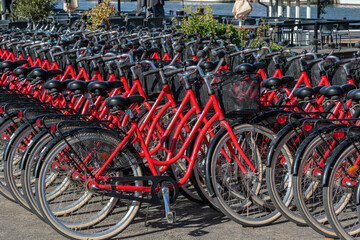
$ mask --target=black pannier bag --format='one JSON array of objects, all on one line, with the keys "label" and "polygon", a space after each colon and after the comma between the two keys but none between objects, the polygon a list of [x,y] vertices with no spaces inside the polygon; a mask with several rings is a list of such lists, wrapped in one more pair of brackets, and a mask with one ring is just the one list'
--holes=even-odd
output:
[{"label": "black pannier bag", "polygon": [[252,114],[256,113],[260,111],[260,84],[259,77],[255,74],[251,74],[248,76],[243,76],[235,74],[232,72],[227,72],[220,75],[215,76],[212,82],[212,86],[214,90],[225,117],[231,118],[235,118],[244,115]]}]

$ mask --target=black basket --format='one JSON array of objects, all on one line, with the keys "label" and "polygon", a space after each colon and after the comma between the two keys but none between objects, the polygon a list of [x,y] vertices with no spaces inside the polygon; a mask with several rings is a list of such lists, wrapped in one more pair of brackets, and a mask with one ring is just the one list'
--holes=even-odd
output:
[{"label": "black basket", "polygon": [[228,65],[229,69],[233,71],[237,66],[243,63],[248,63],[252,64],[256,62],[256,61],[255,57],[251,54],[252,55],[246,55],[244,59],[243,56],[239,55],[233,56],[234,57],[229,57],[226,62],[228,63]]},{"label": "black basket", "polygon": [[[313,64],[311,67],[310,72],[311,73],[307,75],[310,77],[310,82],[312,86],[318,86],[321,81],[321,77],[320,70],[318,66],[318,64]],[[330,81],[332,80],[336,70],[335,61],[334,59],[330,59],[322,64],[325,70],[328,81],[329,79],[330,84],[334,84]]]},{"label": "black basket", "polygon": [[[200,108],[203,108],[206,104],[207,103],[209,98],[207,93],[206,86],[203,80],[195,70],[191,74],[187,75],[187,80],[190,84],[194,93]],[[183,77],[178,77],[180,76],[176,75],[168,80],[171,91],[175,101],[179,105],[183,100],[186,94],[185,81]]]},{"label": "black basket", "polygon": [[168,79],[168,82],[174,99],[177,104],[180,104],[181,102],[184,98],[186,94],[186,91],[184,82],[183,78],[182,78],[177,75],[175,75],[175,76]]},{"label": "black basket", "polygon": [[[348,77],[346,73],[344,68],[341,66],[339,66],[335,68],[335,71],[332,77],[331,82],[332,85],[340,85],[347,84],[348,82]],[[359,86],[360,78],[360,73],[359,71],[360,67],[360,63],[355,62],[348,65],[347,69],[349,70],[350,74],[351,75],[354,82],[357,87]]]},{"label": "black basket", "polygon": [[235,74],[231,72],[226,73],[215,77],[212,84],[218,100],[225,116],[229,118],[239,117],[239,115],[247,115],[256,113],[260,111],[260,87],[259,80],[255,73],[249,76],[245,77]]},{"label": "black basket", "polygon": [[[284,77],[285,76],[292,76],[296,79],[300,78],[301,74],[301,68],[300,64],[298,60],[295,60],[288,62],[287,59],[289,56],[282,56],[278,58],[278,62],[280,66],[281,71]],[[270,61],[267,67],[267,73],[269,77],[270,77],[274,76],[276,68],[273,60],[270,60]],[[294,83],[292,84],[290,84],[289,87],[292,87],[296,84]]]},{"label": "black basket", "polygon": [[209,100],[208,90],[206,85],[204,81],[201,77],[199,77],[195,79],[195,80],[192,84],[192,89],[195,95],[195,96],[200,108],[203,109],[208,102]]},{"label": "black basket", "polygon": [[143,89],[148,99],[156,99],[161,91],[162,89],[161,79],[159,73],[152,74],[148,76],[144,77],[143,72],[145,72],[151,70],[150,66],[146,65],[147,66],[143,65],[141,67],[137,67],[136,66],[135,71],[138,76]]}]

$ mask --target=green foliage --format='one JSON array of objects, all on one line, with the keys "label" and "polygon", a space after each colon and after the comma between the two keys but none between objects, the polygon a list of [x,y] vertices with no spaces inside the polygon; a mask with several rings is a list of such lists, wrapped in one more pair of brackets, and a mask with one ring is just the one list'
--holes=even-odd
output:
[{"label": "green foliage", "polygon": [[88,29],[94,30],[98,28],[98,26],[104,23],[109,27],[110,25],[109,21],[109,17],[114,16],[117,12],[114,5],[112,5],[110,0],[103,0],[102,3],[98,4],[93,8],[91,10],[87,11],[84,12],[84,15],[88,17],[88,19],[92,24],[87,26]]},{"label": "green foliage", "polygon": [[[183,9],[186,13],[186,14],[192,16],[187,19],[184,19],[180,27],[180,31],[186,34],[190,34],[197,33],[202,36],[213,35],[221,35],[225,33],[225,26],[217,22],[213,17],[212,10],[210,6],[204,6],[199,5],[195,10],[193,6],[187,6]],[[205,13],[201,15],[201,9],[205,9]]]},{"label": "green foliage", "polygon": [[34,21],[42,20],[47,18],[50,13],[51,15],[52,11],[51,10],[57,5],[58,1],[59,0],[16,0],[16,3],[14,7],[13,13],[16,18],[27,20],[31,19]]},{"label": "green foliage", "polygon": [[[179,31],[189,35],[196,33],[201,35],[202,37],[210,35],[215,36],[227,35],[231,38],[231,42],[237,45],[242,46],[246,46],[250,43],[247,39],[248,34],[250,33],[250,29],[244,29],[238,28],[231,24],[226,25],[218,22],[213,16],[212,12],[214,12],[210,6],[205,6],[201,6],[201,5],[194,9],[192,6],[188,6],[183,9],[189,17],[181,22],[179,29]],[[251,47],[256,47],[260,43],[262,43],[262,40],[269,31],[270,33],[270,25],[264,23],[262,20],[255,32],[256,37],[252,43]],[[278,49],[278,45],[274,43],[270,43],[270,47],[274,49]],[[201,11],[201,8],[205,10],[203,14]]]}]

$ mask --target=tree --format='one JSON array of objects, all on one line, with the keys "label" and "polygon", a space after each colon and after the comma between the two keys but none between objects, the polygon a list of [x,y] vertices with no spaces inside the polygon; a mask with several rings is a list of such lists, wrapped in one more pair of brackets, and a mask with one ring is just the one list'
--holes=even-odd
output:
[{"label": "tree", "polygon": [[27,20],[39,21],[40,20],[46,19],[50,13],[51,13],[53,8],[57,5],[58,1],[59,0],[16,0],[16,3],[14,9],[14,13],[13,13],[15,17],[20,19]]}]

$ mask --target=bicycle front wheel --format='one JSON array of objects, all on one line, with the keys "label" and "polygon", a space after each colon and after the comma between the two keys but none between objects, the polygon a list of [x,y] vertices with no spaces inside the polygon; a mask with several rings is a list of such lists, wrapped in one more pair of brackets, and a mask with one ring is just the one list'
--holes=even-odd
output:
[{"label": "bicycle front wheel", "polygon": [[354,194],[356,190],[356,184],[359,178],[359,171],[355,167],[359,158],[360,139],[360,135],[356,135],[356,136],[348,138],[335,148],[325,167],[322,179],[323,187],[323,193],[325,212],[332,227],[339,237],[343,239],[360,239],[360,224],[357,204],[354,200]]},{"label": "bicycle front wheel", "polygon": [[[121,141],[115,133],[101,129],[81,129],[72,131],[65,136],[64,139],[56,143],[46,155],[37,179],[35,187],[40,209],[44,217],[55,230],[66,237],[74,239],[107,239],[118,234],[126,228],[132,221],[139,209],[140,203],[137,201],[122,199],[111,197],[100,191],[89,190],[87,187],[87,182],[81,178],[73,178],[75,170],[69,162],[69,157],[75,156],[82,159],[89,158],[85,166],[93,171],[97,171],[114,151]],[[139,162],[139,157],[131,146],[120,151],[114,159],[113,163],[106,168],[99,181],[105,183],[107,178],[112,177],[119,177],[142,176],[142,172],[139,164],[132,164],[123,169],[121,166],[124,162]],[[133,182],[135,186],[142,186],[142,181],[138,180]],[[142,197],[140,192],[131,193],[136,197]],[[58,166],[55,170],[54,166]]]},{"label": "bicycle front wheel", "polygon": [[233,142],[228,131],[222,131],[217,134],[210,146],[207,158],[206,167],[206,183],[211,195],[214,196],[214,201],[224,214],[233,220],[245,226],[260,226],[267,225],[278,219],[281,215],[271,202],[265,182],[265,160],[271,143],[275,137],[274,132],[262,126],[253,124],[241,124],[232,128],[238,143],[244,154],[242,155]]}]

